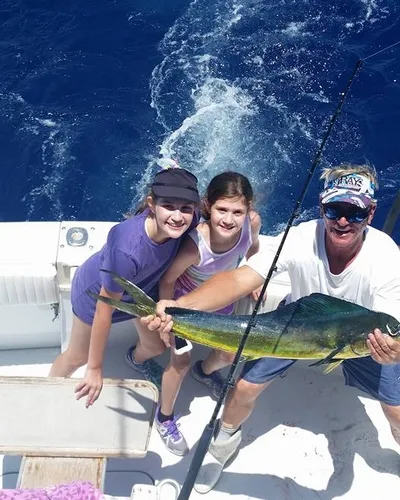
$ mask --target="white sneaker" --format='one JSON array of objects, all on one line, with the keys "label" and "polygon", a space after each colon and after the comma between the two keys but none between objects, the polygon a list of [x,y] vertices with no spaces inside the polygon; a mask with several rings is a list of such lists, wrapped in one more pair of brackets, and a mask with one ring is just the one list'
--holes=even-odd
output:
[{"label": "white sneaker", "polygon": [[205,494],[212,490],[217,483],[223,470],[231,459],[233,459],[238,450],[242,437],[241,429],[240,429],[228,439],[223,441],[213,440],[205,457],[195,483],[194,488],[198,493]]}]

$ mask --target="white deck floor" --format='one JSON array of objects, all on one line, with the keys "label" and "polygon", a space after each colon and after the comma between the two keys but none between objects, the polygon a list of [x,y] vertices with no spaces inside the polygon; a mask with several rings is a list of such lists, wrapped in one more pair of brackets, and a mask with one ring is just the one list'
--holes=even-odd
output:
[{"label": "white deck floor", "polygon": [[[306,363],[297,363],[284,378],[280,378],[260,397],[255,411],[244,427],[244,441],[237,458],[223,474],[214,491],[205,496],[193,492],[191,499],[224,500],[232,497],[238,500],[251,499],[278,500],[344,499],[351,500],[385,498],[389,500],[399,498],[400,486],[400,450],[393,439],[379,404],[355,390],[344,387],[341,369],[330,375],[323,375],[320,369],[308,368]],[[182,458],[174,456],[167,451],[154,430],[147,455],[144,459],[128,460],[108,460],[105,493],[115,496],[128,497],[133,483],[150,483],[150,477],[157,481],[167,478],[173,478],[182,484],[192,455]],[[181,425],[192,451],[215,406],[206,389],[188,376],[178,400],[177,411],[182,413]],[[58,349],[38,349],[34,350],[0,351],[0,375],[46,376]],[[110,377],[138,378],[122,361],[130,340],[129,333],[120,331],[115,341],[111,343],[107,352],[104,375]],[[15,488],[20,461],[20,457],[6,456],[0,459],[0,475],[3,488]],[[200,358],[206,350],[196,346],[193,358]],[[165,354],[161,359],[164,364],[167,358]]]}]

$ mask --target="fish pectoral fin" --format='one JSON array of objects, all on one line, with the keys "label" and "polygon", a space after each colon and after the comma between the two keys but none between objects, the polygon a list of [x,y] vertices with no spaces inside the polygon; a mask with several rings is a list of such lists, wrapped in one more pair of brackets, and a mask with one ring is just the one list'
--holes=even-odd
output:
[{"label": "fish pectoral fin", "polygon": [[331,361],[329,365],[324,369],[323,373],[326,374],[327,374],[331,372],[339,366],[344,360],[340,359],[340,360]]},{"label": "fish pectoral fin", "polygon": [[337,354],[343,350],[344,346],[345,345],[341,345],[329,353],[326,357],[313,363],[309,365],[310,367],[324,365],[322,364],[327,364],[336,362],[337,360],[334,359]]},{"label": "fish pectoral fin", "polygon": [[240,359],[241,363],[243,361],[248,362],[246,361],[251,361],[255,360],[260,359],[260,356],[251,356],[243,355],[243,357],[242,355]]}]

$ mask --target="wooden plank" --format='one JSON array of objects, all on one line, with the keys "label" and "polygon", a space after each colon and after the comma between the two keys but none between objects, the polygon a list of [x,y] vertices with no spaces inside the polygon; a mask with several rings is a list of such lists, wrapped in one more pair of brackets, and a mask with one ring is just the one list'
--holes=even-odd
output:
[{"label": "wooden plank", "polygon": [[78,458],[56,457],[24,457],[20,469],[17,488],[46,488],[54,485],[67,484],[76,481],[90,481],[97,489],[103,489],[106,464],[106,459],[100,458]]},{"label": "wooden plank", "polygon": [[100,399],[91,407],[87,409],[83,400],[76,401],[74,390],[78,380],[61,378],[0,377],[0,399],[1,403],[0,422],[0,454],[12,454],[33,456],[88,457],[143,457],[147,451],[159,391],[154,385],[146,381],[105,379]]}]

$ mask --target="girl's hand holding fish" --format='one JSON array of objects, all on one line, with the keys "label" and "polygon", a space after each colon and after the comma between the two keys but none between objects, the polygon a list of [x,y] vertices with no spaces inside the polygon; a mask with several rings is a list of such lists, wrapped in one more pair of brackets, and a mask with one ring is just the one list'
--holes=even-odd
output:
[{"label": "girl's hand holding fish", "polygon": [[400,343],[393,338],[386,334],[384,334],[378,329],[374,329],[374,331],[370,333],[367,340],[367,344],[369,348],[371,353],[371,357],[378,363],[383,364],[391,364],[400,363]]},{"label": "girl's hand holding fish", "polygon": [[[258,300],[261,293],[262,287],[263,286],[260,286],[251,293],[251,297],[252,297],[254,301],[256,301]],[[261,305],[264,306],[267,298],[267,293],[265,293],[263,297],[263,299]]]},{"label": "girl's hand holding fish", "polygon": [[169,348],[174,346],[173,335],[172,333],[164,332],[160,332],[160,336],[161,340],[165,343],[166,347],[168,347]]}]

